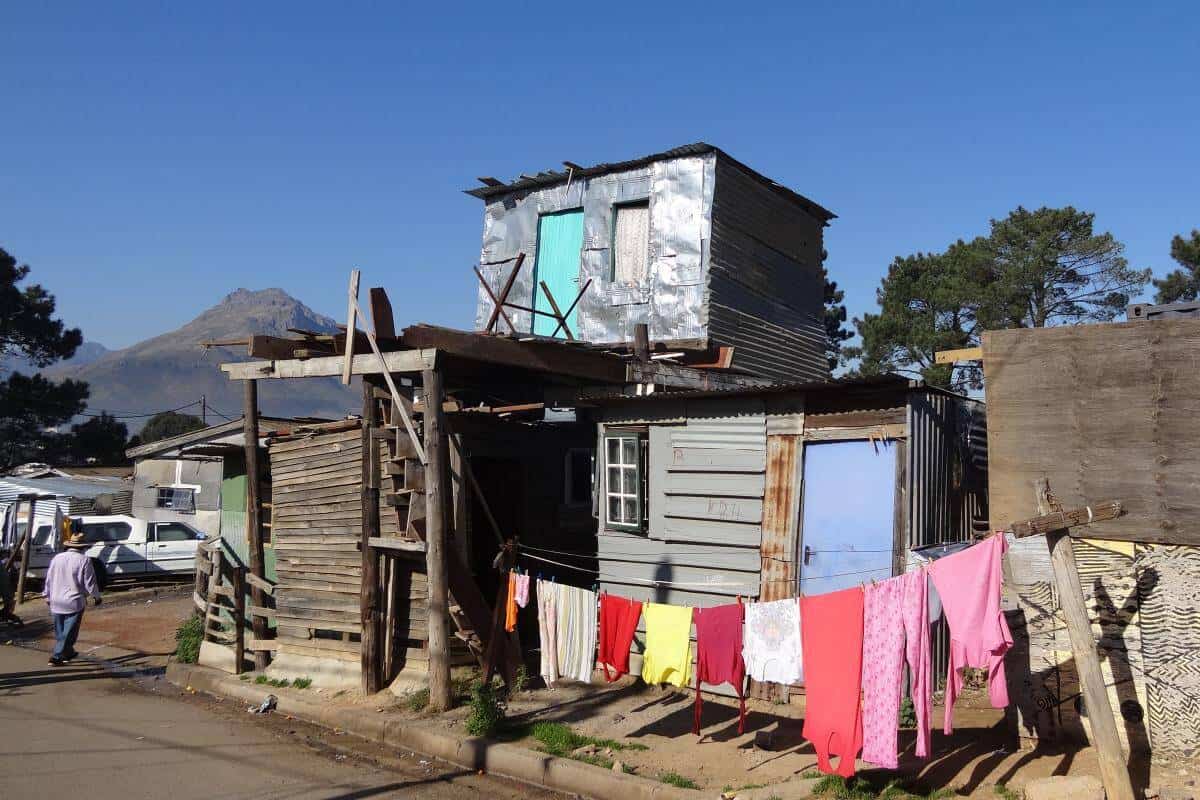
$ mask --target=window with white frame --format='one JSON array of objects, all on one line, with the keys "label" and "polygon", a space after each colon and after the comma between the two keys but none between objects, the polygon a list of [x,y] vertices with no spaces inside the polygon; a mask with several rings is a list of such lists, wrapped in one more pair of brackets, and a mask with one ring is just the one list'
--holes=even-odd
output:
[{"label": "window with white frame", "polygon": [[639,286],[645,282],[648,274],[649,246],[649,200],[633,203],[614,206],[613,239],[613,281],[619,284]]},{"label": "window with white frame", "polygon": [[605,479],[606,523],[609,528],[640,531],[644,529],[644,500],[645,496],[644,467],[644,439],[636,432],[608,433],[605,437]]},{"label": "window with white frame", "polygon": [[156,508],[173,510],[182,513],[195,513],[195,489],[178,487],[157,487]]}]

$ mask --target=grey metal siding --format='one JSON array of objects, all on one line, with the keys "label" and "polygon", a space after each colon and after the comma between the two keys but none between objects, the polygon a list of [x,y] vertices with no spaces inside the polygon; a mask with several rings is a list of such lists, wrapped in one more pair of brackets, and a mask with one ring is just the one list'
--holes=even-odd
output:
[{"label": "grey metal siding", "polygon": [[821,380],[829,376],[824,350],[822,247],[824,223],[792,205],[727,158],[718,157],[715,171],[707,301],[708,330],[712,344],[734,345],[734,364],[760,376],[791,380]]}]

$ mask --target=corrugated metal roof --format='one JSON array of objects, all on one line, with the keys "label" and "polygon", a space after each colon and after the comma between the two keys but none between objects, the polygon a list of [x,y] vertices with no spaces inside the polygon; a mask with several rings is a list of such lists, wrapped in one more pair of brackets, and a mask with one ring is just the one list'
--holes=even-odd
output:
[{"label": "corrugated metal roof", "polygon": [[[221,443],[231,447],[242,447],[243,417],[233,420],[142,445],[126,450],[126,457],[137,459],[165,453],[190,446],[211,443],[224,437],[232,437],[230,441]],[[260,438],[264,438],[267,433],[283,429],[294,423],[294,419],[259,416]]]},{"label": "corrugated metal roof", "polygon": [[656,162],[690,156],[715,153],[740,167],[755,179],[814,214],[824,222],[834,219],[837,215],[808,198],[765,176],[716,147],[704,142],[696,142],[634,159],[615,163],[602,163],[569,172],[560,170],[543,171],[531,176],[523,176],[512,182],[478,187],[464,190],[467,194],[485,200],[501,195],[523,190],[551,186],[573,180],[609,173],[633,169]]},{"label": "corrugated metal roof", "polygon": [[737,397],[854,389],[906,389],[926,389],[940,392],[944,390],[927,387],[920,381],[911,380],[898,375],[888,375],[815,382],[779,383],[757,387],[740,387],[725,389],[681,391],[662,391],[640,396],[612,395],[596,395],[582,396],[580,400],[590,405],[603,405],[630,402],[647,402],[714,397]]},{"label": "corrugated metal roof", "polygon": [[94,498],[100,495],[119,492],[129,487],[124,480],[113,478],[68,478],[62,477],[32,478],[0,477],[0,495],[28,493],[37,492],[41,494],[62,497]]}]

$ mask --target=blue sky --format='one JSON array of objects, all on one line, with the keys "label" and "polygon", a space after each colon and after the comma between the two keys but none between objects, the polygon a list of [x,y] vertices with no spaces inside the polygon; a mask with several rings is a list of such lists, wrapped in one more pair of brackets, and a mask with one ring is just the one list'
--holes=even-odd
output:
[{"label": "blue sky", "polygon": [[387,285],[400,320],[471,325],[482,204],[462,193],[480,174],[508,178],[561,164],[618,160],[704,139],[838,213],[827,233],[828,268],[847,291],[852,315],[874,308],[874,291],[892,258],[985,232],[988,220],[1015,207],[1071,204],[1097,213],[1097,225],[1127,244],[1131,262],[1166,272],[1170,236],[1200,226],[1200,59],[1195,34],[1200,15],[1194,3],[987,4],[640,4],[222,4],[6,4],[0,15],[0,245],[35,268],[35,276],[58,296],[63,318],[106,346],[121,347],[177,326],[236,288],[280,286],[323,313],[342,318],[347,271],[360,266],[366,285]]}]

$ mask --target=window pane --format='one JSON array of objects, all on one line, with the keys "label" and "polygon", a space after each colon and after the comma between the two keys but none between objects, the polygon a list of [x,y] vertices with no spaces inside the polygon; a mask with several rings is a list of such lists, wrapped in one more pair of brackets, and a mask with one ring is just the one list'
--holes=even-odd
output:
[{"label": "window pane", "polygon": [[623,469],[624,479],[622,493],[630,495],[638,495],[637,472],[635,469]]},{"label": "window pane", "polygon": [[196,539],[196,534],[189,528],[183,525],[176,523],[159,523],[157,527],[156,540],[160,542],[176,542],[191,541]]},{"label": "window pane", "polygon": [[638,521],[637,514],[637,503],[635,498],[624,498],[623,501],[624,522],[634,523]]},{"label": "window pane", "polygon": [[607,492],[612,493],[621,491],[621,469],[618,467],[610,467],[608,471],[607,488]]},{"label": "window pane", "polygon": [[622,439],[623,455],[622,463],[628,465],[636,464],[636,440],[632,439]]},{"label": "window pane", "polygon": [[640,285],[647,278],[649,202],[635,205],[618,206],[615,210],[613,251],[614,265],[613,279],[618,283]]},{"label": "window pane", "polygon": [[608,515],[609,521],[619,523],[622,521],[621,512],[620,498],[616,497],[609,497],[609,508]]}]

